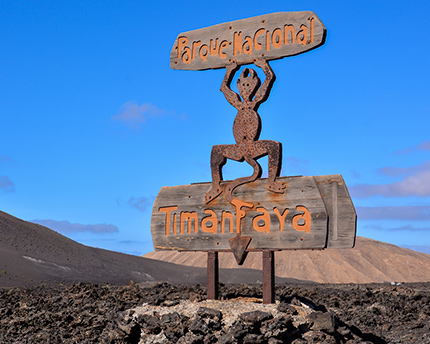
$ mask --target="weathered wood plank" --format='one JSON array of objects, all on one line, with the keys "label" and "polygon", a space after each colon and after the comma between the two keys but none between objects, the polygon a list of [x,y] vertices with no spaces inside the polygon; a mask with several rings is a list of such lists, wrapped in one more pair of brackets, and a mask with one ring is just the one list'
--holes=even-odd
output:
[{"label": "weathered wood plank", "polygon": [[357,217],[354,206],[344,181],[341,175],[330,175],[326,176],[314,176],[328,212],[329,220],[329,233],[327,244],[327,248],[352,248],[355,244]]},{"label": "weathered wood plank", "polygon": [[[200,251],[223,250],[230,250],[228,239],[234,238],[239,231],[243,235],[253,237],[247,249],[288,249],[325,248],[327,244],[327,235],[328,221],[327,210],[314,177],[285,177],[278,180],[288,183],[287,193],[277,194],[266,190],[267,179],[259,179],[254,182],[239,186],[235,191],[234,196],[241,200],[252,204],[253,208],[234,206],[227,201],[222,194],[207,205],[204,201],[204,197],[211,187],[211,183],[206,183],[162,188],[154,203],[152,216],[151,229],[155,249],[192,250]],[[243,217],[238,220],[237,214],[242,212]]]},{"label": "weathered wood plank", "polygon": [[278,59],[289,56],[297,55],[321,46],[325,41],[326,29],[320,19],[311,11],[303,11],[301,12],[280,12],[224,23],[201,29],[185,32],[178,35],[170,53],[170,65],[172,69],[193,70],[199,70],[223,68],[235,59],[239,65],[252,63],[257,58],[268,60]]}]

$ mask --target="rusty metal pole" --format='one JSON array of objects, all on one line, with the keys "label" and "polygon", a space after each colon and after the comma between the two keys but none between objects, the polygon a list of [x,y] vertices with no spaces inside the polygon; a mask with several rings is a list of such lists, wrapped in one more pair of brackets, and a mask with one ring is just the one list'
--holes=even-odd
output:
[{"label": "rusty metal pole", "polygon": [[264,250],[263,253],[263,304],[270,304],[275,302],[275,284],[274,251],[268,250]]},{"label": "rusty metal pole", "polygon": [[207,268],[207,300],[217,300],[219,295],[219,268],[218,251],[208,251]]}]

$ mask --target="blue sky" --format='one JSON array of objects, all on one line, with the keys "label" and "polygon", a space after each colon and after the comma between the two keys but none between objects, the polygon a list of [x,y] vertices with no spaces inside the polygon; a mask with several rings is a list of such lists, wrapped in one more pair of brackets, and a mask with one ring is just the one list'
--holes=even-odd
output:
[{"label": "blue sky", "polygon": [[[151,251],[150,221],[152,204],[161,187],[211,181],[209,160],[211,147],[216,144],[234,143],[232,125],[236,112],[219,90],[225,70],[181,71],[169,69],[169,55],[176,36],[182,32],[272,12],[313,10],[328,29],[325,46],[301,55],[271,62],[277,77],[269,99],[259,109],[263,125],[261,138],[279,141],[283,144],[283,175],[312,175],[343,174],[358,214],[358,235],[430,253],[430,100],[429,96],[430,64],[430,1],[218,1],[214,3],[202,1],[179,2],[167,1],[0,1],[0,112],[0,209],[25,220],[38,221],[83,244],[139,255]],[[250,167],[228,161],[224,174],[226,179],[250,174]]]}]

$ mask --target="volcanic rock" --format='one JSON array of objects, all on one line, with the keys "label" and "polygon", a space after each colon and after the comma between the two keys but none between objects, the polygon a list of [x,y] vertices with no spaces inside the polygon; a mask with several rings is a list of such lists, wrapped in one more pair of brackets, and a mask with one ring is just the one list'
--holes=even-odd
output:
[{"label": "volcanic rock", "polygon": [[[262,296],[261,286],[248,286],[248,294],[242,292],[240,298],[226,298],[226,295],[234,295],[239,286],[233,285],[220,286],[221,300],[205,300],[206,289],[200,285],[173,285],[166,283],[117,285],[80,283],[67,286],[0,289],[0,343],[132,343],[136,344],[175,343],[260,343],[265,344],[292,343],[296,344],[317,343],[414,343],[419,344],[430,343],[430,283],[395,285],[387,284],[353,285],[340,284],[334,285],[280,285],[276,287],[277,304],[264,305],[256,301],[255,295]],[[171,306],[161,306],[169,291],[177,295],[178,304]],[[200,294],[202,299],[191,302],[189,298],[192,293]],[[284,305],[288,305],[296,310],[296,314],[291,316],[291,310]],[[292,300],[301,300],[301,305],[291,304]],[[286,309],[287,313],[279,310]]]}]

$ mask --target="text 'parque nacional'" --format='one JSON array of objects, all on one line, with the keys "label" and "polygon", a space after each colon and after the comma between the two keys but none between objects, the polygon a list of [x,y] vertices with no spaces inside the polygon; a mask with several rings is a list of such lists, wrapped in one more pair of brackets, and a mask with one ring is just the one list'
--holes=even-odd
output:
[{"label": "text 'parque nacional'", "polygon": [[311,11],[287,12],[276,13],[225,23],[202,29],[181,33],[176,39],[171,52],[171,67],[175,69],[198,70],[226,67],[233,59],[239,64],[252,63],[255,58],[263,58],[267,60],[271,60],[299,54],[314,49],[324,43],[326,31],[324,26],[317,16]]}]

